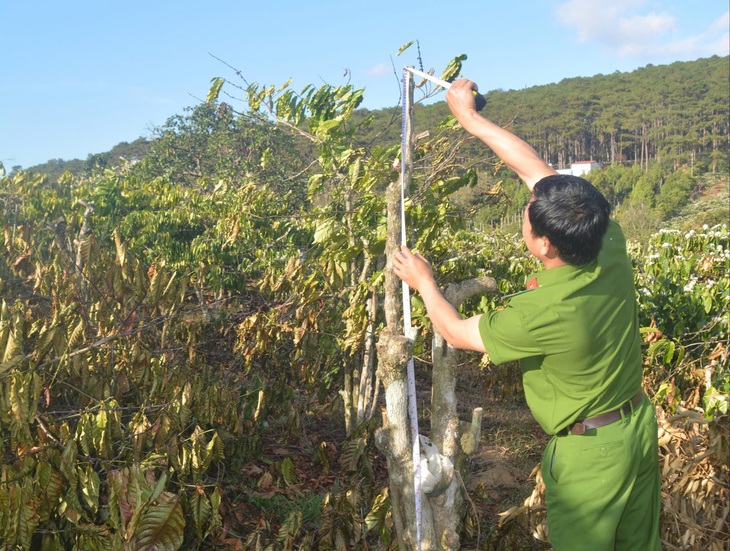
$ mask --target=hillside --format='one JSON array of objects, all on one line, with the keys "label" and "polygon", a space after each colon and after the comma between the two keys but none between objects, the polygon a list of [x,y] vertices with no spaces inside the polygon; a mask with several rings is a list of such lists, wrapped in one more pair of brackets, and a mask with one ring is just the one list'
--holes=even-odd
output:
[{"label": "hillside", "polygon": [[[615,163],[640,164],[645,168],[652,162],[669,163],[674,170],[683,164],[714,172],[728,169],[728,138],[730,134],[730,57],[715,57],[661,66],[650,65],[632,72],[562,80],[554,84],[507,91],[497,89],[484,93],[488,103],[483,114],[503,126],[507,126],[531,144],[541,156],[558,168],[567,168],[574,161],[595,160],[604,165]],[[416,108],[416,130],[433,129],[449,112],[444,101],[432,104]],[[372,128],[379,130],[386,124],[389,128],[378,140],[394,142],[399,139],[400,120],[390,123],[397,109],[371,112],[374,117]],[[485,155],[481,147],[468,149],[469,154],[479,157]],[[374,133],[364,137],[363,143],[376,138]]]},{"label": "hillside", "polygon": [[44,163],[27,168],[29,172],[49,175],[52,180],[57,180],[63,173],[68,172],[76,176],[86,175],[96,169],[112,168],[121,164],[122,160],[133,161],[138,160],[145,156],[150,147],[150,141],[141,137],[132,142],[121,142],[108,151],[99,153],[89,154],[86,160],[76,159],[69,160],[57,159],[52,159]]},{"label": "hillside", "polygon": [[[650,65],[632,72],[562,80],[557,83],[518,90],[494,89],[484,94],[487,99],[486,116],[500,124],[507,126],[530,142],[543,157],[558,168],[569,166],[571,162],[592,159],[604,165],[612,163],[639,164],[645,168],[652,162],[669,163],[674,170],[683,165],[692,165],[698,172],[727,170],[730,127],[730,91],[728,84],[730,57],[715,57],[661,66]],[[85,161],[56,159],[27,169],[32,172],[50,174],[54,179],[66,170],[76,175],[118,164],[119,158],[138,159],[146,154],[150,142],[141,138],[131,143],[122,142],[107,152],[91,154]],[[359,110],[352,122],[359,122],[371,115],[373,123],[360,130],[360,144],[393,145],[400,141],[400,111],[396,107],[379,110]],[[449,114],[445,101],[416,106],[416,125],[419,130],[432,130]],[[475,144],[462,150],[474,161],[486,160],[487,153]]]}]

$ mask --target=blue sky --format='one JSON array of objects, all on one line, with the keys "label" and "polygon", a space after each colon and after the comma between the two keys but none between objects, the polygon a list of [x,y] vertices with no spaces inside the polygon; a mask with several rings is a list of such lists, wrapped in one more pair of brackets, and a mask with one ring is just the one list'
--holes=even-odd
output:
[{"label": "blue sky", "polygon": [[86,159],[89,154],[107,151],[117,143],[151,136],[153,128],[205,98],[211,79],[220,75],[235,81],[235,73],[213,55],[241,71],[249,82],[279,85],[292,78],[295,91],[310,83],[351,84],[366,90],[363,106],[372,109],[393,106],[399,101],[401,67],[416,64],[415,46],[397,58],[399,46],[417,39],[425,67],[440,71],[453,56],[466,53],[463,75],[477,82],[482,91],[516,89],[557,82],[564,78],[631,71],[649,64],[659,65],[730,53],[728,0],[537,0],[437,2],[355,1],[266,2],[129,0],[125,2],[39,1],[5,1],[0,39],[0,160],[8,170],[15,166],[29,167],[50,159]]}]

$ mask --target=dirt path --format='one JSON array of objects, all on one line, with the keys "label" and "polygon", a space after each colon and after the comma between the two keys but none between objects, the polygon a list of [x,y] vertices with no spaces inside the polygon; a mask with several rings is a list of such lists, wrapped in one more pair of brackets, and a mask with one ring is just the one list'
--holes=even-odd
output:
[{"label": "dirt path", "polygon": [[459,380],[457,391],[461,419],[469,419],[473,408],[482,407],[484,412],[480,447],[471,458],[471,474],[467,484],[469,495],[480,518],[481,533],[464,542],[462,549],[477,549],[477,538],[480,550],[546,550],[552,547],[533,538],[526,526],[515,520],[502,527],[498,526],[500,513],[514,506],[519,506],[531,495],[536,483],[531,474],[540,461],[541,455],[548,439],[532,416],[524,400],[519,371],[516,367],[495,368],[491,371],[482,370],[477,366],[467,367],[463,376]]}]

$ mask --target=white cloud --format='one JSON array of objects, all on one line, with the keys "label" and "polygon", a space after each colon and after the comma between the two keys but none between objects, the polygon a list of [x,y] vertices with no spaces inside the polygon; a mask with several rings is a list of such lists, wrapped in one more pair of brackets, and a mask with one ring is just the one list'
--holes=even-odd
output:
[{"label": "white cloud", "polygon": [[617,34],[616,24],[622,13],[626,13],[630,8],[640,6],[643,2],[632,2],[628,0],[569,0],[557,6],[557,17],[559,22],[568,27],[573,27],[577,32],[580,43],[596,38],[602,41],[607,41]]},{"label": "white cloud", "polygon": [[366,75],[374,77],[380,77],[393,74],[393,67],[382,63],[373,67],[372,67],[366,71]]},{"label": "white cloud", "polygon": [[711,31],[721,31],[727,33],[730,26],[730,11],[728,11],[716,19],[716,20],[711,26]]},{"label": "white cloud", "polygon": [[706,46],[708,51],[707,55],[716,55],[725,56],[730,54],[730,10],[715,20],[706,33]]},{"label": "white cloud", "polygon": [[727,55],[730,48],[730,38],[728,34],[728,26],[730,22],[730,11],[708,25],[704,32],[694,35],[682,34],[681,20],[666,11],[652,11],[647,8],[645,0],[568,0],[558,5],[556,16],[561,25],[574,29],[581,43],[596,42],[602,45],[605,49],[616,52],[622,57],[630,57],[648,61],[670,57],[687,59],[715,55]]},{"label": "white cloud", "polygon": [[650,39],[670,31],[676,27],[676,19],[666,14],[661,14],[652,13],[645,15],[638,15],[628,18],[623,18],[618,21],[620,36],[629,38],[632,40],[639,40],[644,36]]}]

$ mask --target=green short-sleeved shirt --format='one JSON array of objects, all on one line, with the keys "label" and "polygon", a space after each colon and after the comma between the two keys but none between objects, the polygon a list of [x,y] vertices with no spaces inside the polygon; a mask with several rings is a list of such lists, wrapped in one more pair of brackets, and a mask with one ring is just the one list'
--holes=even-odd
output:
[{"label": "green short-sleeved shirt", "polygon": [[548,434],[554,434],[576,421],[616,409],[640,390],[642,374],[641,349],[632,266],[627,255],[625,238],[619,225],[611,220],[598,259],[584,266],[562,266],[532,274],[529,279],[536,278],[538,288],[511,298],[505,308],[482,315],[479,325],[481,336],[490,359],[496,364],[520,360],[527,403],[536,419]]}]

